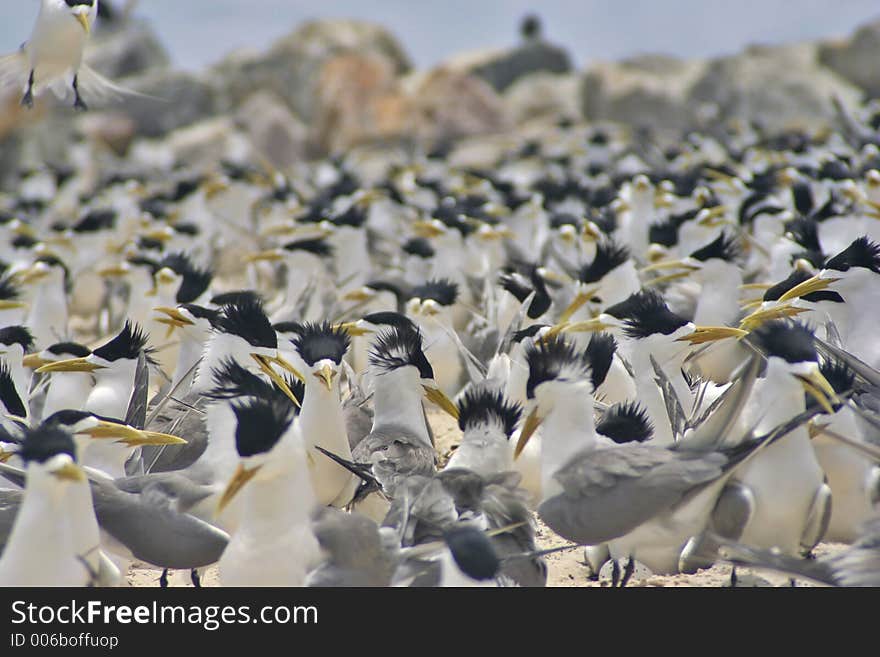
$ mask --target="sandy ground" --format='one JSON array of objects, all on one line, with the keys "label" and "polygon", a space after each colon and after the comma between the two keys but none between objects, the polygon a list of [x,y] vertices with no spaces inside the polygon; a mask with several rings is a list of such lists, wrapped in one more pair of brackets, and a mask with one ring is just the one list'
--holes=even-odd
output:
[{"label": "sandy ground", "polygon": [[[548,587],[597,587],[610,586],[610,581],[593,581],[589,578],[590,572],[584,561],[584,548],[577,547],[570,550],[546,556],[548,566]],[[634,577],[627,586],[668,587],[716,587],[729,586],[731,577],[731,566],[724,564],[717,564],[711,568],[687,575]],[[437,448],[442,464],[450,457],[462,435],[454,420],[439,412],[430,412],[429,417],[437,443]],[[739,568],[737,572],[737,586],[793,586],[788,578],[775,574]],[[131,586],[146,587],[158,587],[161,572],[135,564],[128,572],[128,581]],[[548,529],[536,518],[538,548],[543,549],[565,546],[567,542]],[[169,574],[169,586],[192,586],[189,571],[176,571]],[[219,586],[219,579],[216,565],[202,574],[201,583],[206,586]],[[822,543],[814,552],[819,556],[842,550],[844,545]],[[811,586],[808,582],[797,580],[795,586]]]}]

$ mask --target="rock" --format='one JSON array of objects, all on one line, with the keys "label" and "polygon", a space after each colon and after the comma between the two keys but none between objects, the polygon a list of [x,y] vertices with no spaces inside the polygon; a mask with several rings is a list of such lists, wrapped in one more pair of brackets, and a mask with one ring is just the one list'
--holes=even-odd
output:
[{"label": "rock", "polygon": [[111,111],[98,113],[88,113],[80,119],[79,126],[80,132],[91,140],[108,148],[115,154],[121,157],[124,156],[136,134],[136,123],[126,115]]},{"label": "rock", "polygon": [[503,92],[520,79],[531,74],[542,72],[561,74],[570,72],[572,67],[568,53],[563,49],[540,40],[528,41],[509,51],[497,55],[471,68],[468,72],[484,80],[499,92]]},{"label": "rock", "polygon": [[581,78],[575,74],[535,73],[522,78],[509,87],[503,96],[508,115],[513,122],[518,124],[534,119],[558,119],[562,118],[575,119],[581,118],[580,95]]},{"label": "rock", "polygon": [[91,42],[87,51],[87,62],[101,74],[113,80],[118,80],[127,76],[141,74],[154,69],[165,68],[169,65],[170,60],[167,52],[148,23],[140,21],[126,21],[119,27],[112,29],[99,29]]},{"label": "rock", "polygon": [[363,143],[400,136],[406,132],[408,127],[408,107],[398,88],[396,74],[393,65],[386,57],[370,53],[364,54],[348,53],[329,58],[321,68],[316,88],[315,111],[312,128],[314,143],[320,151],[333,153]]},{"label": "rock", "polygon": [[184,164],[198,169],[215,167],[217,162],[226,159],[237,161],[241,159],[239,136],[231,119],[223,117],[208,119],[175,131],[165,139],[165,144],[173,155],[174,162]]},{"label": "rock", "polygon": [[718,119],[755,120],[771,131],[797,127],[819,129],[826,126],[835,117],[830,98],[836,95],[845,105],[857,102],[860,95],[859,90],[817,62],[817,45],[807,43],[774,47],[752,46],[739,55],[713,60],[691,90],[688,101],[693,105],[712,103],[718,106]]},{"label": "rock", "polygon": [[473,76],[440,67],[415,82],[409,95],[411,101],[413,134],[418,140],[429,143],[435,143],[467,136],[499,132],[510,125],[502,100],[487,82]]},{"label": "rock", "polygon": [[125,80],[125,86],[150,97],[136,96],[124,96],[113,106],[114,110],[127,115],[135,122],[137,135],[147,137],[159,137],[179,128],[213,115],[218,111],[217,90],[211,83],[186,72],[166,70],[153,72]]},{"label": "rock", "polygon": [[212,69],[211,76],[223,91],[223,102],[226,108],[237,107],[256,90],[267,90],[275,93],[287,103],[299,117],[308,122],[312,121],[315,111],[316,87],[325,63],[333,57],[347,53],[356,53],[365,56],[370,54],[385,58],[397,76],[410,69],[409,59],[393,36],[381,26],[355,20],[318,20],[305,23],[289,35],[276,42],[267,53],[239,53],[229,56]]},{"label": "rock", "polygon": [[819,46],[818,59],[820,63],[863,90],[872,97],[880,97],[880,36],[880,21],[876,21],[859,28],[849,40],[825,43]]},{"label": "rock", "polygon": [[647,55],[615,63],[597,63],[590,67],[582,79],[581,100],[584,117],[590,121],[611,120],[638,126],[645,126],[660,130],[681,131],[694,124],[695,112],[686,102],[690,88],[703,72],[705,64],[699,61],[684,61],[671,57],[658,55],[652,56]]},{"label": "rock", "polygon": [[306,155],[309,136],[308,129],[290,110],[285,102],[272,92],[258,92],[247,99],[241,106],[236,114],[236,121],[249,137],[252,145],[256,151],[276,168],[284,169],[303,159]]}]

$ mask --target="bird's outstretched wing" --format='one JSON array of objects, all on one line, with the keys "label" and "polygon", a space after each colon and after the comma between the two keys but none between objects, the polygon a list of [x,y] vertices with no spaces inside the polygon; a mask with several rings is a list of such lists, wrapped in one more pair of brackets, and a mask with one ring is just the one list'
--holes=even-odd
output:
[{"label": "bird's outstretched wing", "polygon": [[80,93],[87,103],[99,103],[122,99],[126,97],[134,97],[162,102],[166,102],[166,100],[149,94],[145,94],[122,86],[105,77],[83,62],[77,74]]},{"label": "bird's outstretched wing", "polygon": [[11,54],[0,56],[0,93],[13,88],[19,88],[24,89],[26,79],[25,75],[26,59],[24,53],[19,51]]}]

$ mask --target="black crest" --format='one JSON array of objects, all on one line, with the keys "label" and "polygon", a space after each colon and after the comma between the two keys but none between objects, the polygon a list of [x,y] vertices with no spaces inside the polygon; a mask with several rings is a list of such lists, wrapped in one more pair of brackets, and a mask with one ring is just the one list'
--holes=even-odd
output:
[{"label": "black crest", "polygon": [[[235,399],[241,397],[254,397],[268,400],[277,398],[277,401],[286,400],[291,403],[287,395],[275,385],[248,370],[233,359],[229,358],[222,361],[220,367],[212,369],[212,377],[215,387],[205,395],[212,399]],[[285,377],[285,381],[298,400],[303,400],[305,390],[303,382]]]},{"label": "black crest", "polygon": [[820,372],[831,385],[837,394],[842,394],[853,390],[855,379],[855,373],[845,362],[836,360],[824,360],[820,365]]},{"label": "black crest", "polygon": [[621,404],[615,404],[608,409],[596,426],[596,432],[611,439],[616,443],[621,444],[632,442],[645,442],[653,436],[653,426],[645,410],[637,402],[626,402]]},{"label": "black crest", "polygon": [[787,222],[784,227],[786,232],[787,237],[803,247],[807,251],[822,252],[818,232],[818,223],[812,219],[804,218],[798,218]]},{"label": "black crest", "polygon": [[433,257],[435,255],[435,251],[428,240],[424,238],[411,238],[402,245],[402,250],[409,255],[414,255],[426,259]]},{"label": "black crest", "polygon": [[699,261],[704,262],[714,258],[723,260],[727,262],[732,262],[739,254],[739,249],[737,243],[737,239],[733,236],[729,236],[723,231],[718,237],[710,243],[691,253],[691,257]]},{"label": "black crest", "polygon": [[382,291],[391,292],[395,297],[398,303],[402,302],[406,297],[406,291],[399,285],[391,282],[379,280],[372,280],[365,283],[365,287],[378,291]]},{"label": "black crest", "polygon": [[410,294],[410,298],[418,298],[424,300],[431,299],[443,306],[450,306],[454,304],[458,297],[458,285],[448,279],[432,279],[421,285],[414,286]]},{"label": "black crest", "polygon": [[629,300],[622,302],[624,304],[631,300],[625,308],[627,313],[625,317],[623,331],[629,338],[645,338],[651,335],[658,334],[669,335],[686,324],[687,320],[671,311],[660,294],[653,290],[647,291],[643,290],[631,296]]},{"label": "black crest", "polygon": [[85,233],[92,233],[104,230],[109,230],[114,227],[117,219],[117,211],[110,209],[99,209],[91,211],[82,217],[73,227],[73,231],[80,234]]},{"label": "black crest", "polygon": [[414,322],[404,315],[400,313],[389,311],[366,314],[362,319],[366,322],[376,326],[389,327],[403,329],[408,329],[412,331],[418,331]]},{"label": "black crest", "polygon": [[20,296],[20,289],[10,277],[0,278],[0,300],[9,301],[18,299]]},{"label": "black crest", "polygon": [[135,256],[127,258],[127,262],[133,266],[145,267],[150,270],[151,274],[155,274],[160,268],[158,261],[144,256]]},{"label": "black crest", "polygon": [[859,267],[867,269],[876,273],[880,273],[880,243],[871,241],[866,235],[854,240],[849,246],[826,263],[826,268],[838,271],[847,271],[852,267]]},{"label": "black crest", "polygon": [[287,251],[293,252],[300,251],[311,253],[318,256],[325,257],[332,255],[333,251],[332,247],[327,241],[321,238],[316,239],[302,240],[296,241],[286,244],[283,248]]},{"label": "black crest", "polygon": [[508,402],[501,391],[485,388],[468,390],[458,404],[459,412],[459,427],[463,432],[478,425],[493,424],[500,424],[505,434],[509,438],[520,418],[522,410],[519,404]]},{"label": "black crest", "polygon": [[419,369],[421,379],[434,379],[434,372],[422,349],[422,337],[420,331],[407,327],[395,327],[390,330],[381,333],[369,355],[369,364],[382,372],[389,372],[405,366],[413,366]]},{"label": "black crest", "polygon": [[607,274],[627,261],[630,257],[630,251],[626,246],[617,244],[611,238],[598,243],[594,260],[579,271],[578,278],[582,283],[594,283],[599,281]]},{"label": "black crest", "polygon": [[56,356],[69,356],[77,358],[82,358],[86,357],[92,353],[90,349],[78,343],[72,342],[62,342],[51,345],[46,350]]},{"label": "black crest", "polygon": [[551,228],[557,230],[566,225],[570,225],[579,228],[581,222],[576,216],[568,213],[554,213],[550,216],[549,223]]},{"label": "black crest", "polygon": [[23,418],[27,416],[27,411],[16,389],[12,378],[11,371],[5,360],[0,361],[0,400],[5,406],[8,413],[15,416]]},{"label": "black crest", "polygon": [[13,325],[0,329],[0,344],[10,346],[14,344],[19,344],[25,353],[32,349],[34,343],[34,339],[30,331],[27,327],[19,325]]},{"label": "black crest", "polygon": [[806,326],[797,322],[771,321],[752,332],[752,337],[768,357],[779,357],[790,363],[811,362],[816,362],[818,359],[815,347],[813,332]]},{"label": "black crest", "polygon": [[214,296],[210,299],[210,303],[217,306],[222,306],[239,303],[246,298],[250,300],[262,303],[264,298],[257,292],[252,290],[241,290],[239,291],[234,291],[218,294]]},{"label": "black crest", "polygon": [[589,363],[586,356],[586,352],[579,352],[575,345],[560,338],[554,338],[550,340],[541,341],[528,346],[525,353],[527,364],[529,368],[529,377],[527,383],[527,395],[529,399],[534,398],[535,388],[542,383],[553,380],[568,381],[577,381],[585,379],[590,379],[591,375]]},{"label": "black crest", "polygon": [[530,326],[514,332],[512,336],[512,341],[515,343],[520,343],[526,338],[534,338],[541,329],[549,327],[549,325],[543,324],[534,324]]},{"label": "black crest", "polygon": [[300,332],[292,339],[293,343],[300,355],[307,364],[311,366],[324,359],[329,359],[339,365],[350,345],[350,337],[347,331],[341,328],[334,327],[330,322],[325,321],[320,323],[314,323],[308,322],[302,325]]},{"label": "black crest", "polygon": [[264,311],[262,303],[253,299],[243,299],[241,302],[224,306],[216,321],[215,328],[221,331],[241,337],[254,347],[277,348],[277,335]]},{"label": "black crest", "polygon": [[44,426],[50,425],[59,426],[64,428],[70,430],[78,423],[87,418],[98,417],[91,413],[85,411],[70,409],[64,409],[54,413],[43,421]]},{"label": "black crest", "polygon": [[197,319],[206,319],[212,326],[216,325],[217,320],[220,315],[220,311],[195,304],[190,303],[180,304],[179,308],[184,309]]},{"label": "black crest", "polygon": [[591,367],[593,390],[597,389],[604,381],[611,366],[614,355],[617,349],[617,344],[615,338],[609,333],[594,333],[586,349],[586,355]]},{"label": "black crest", "polygon": [[145,347],[149,337],[138,324],[127,321],[118,335],[109,342],[93,351],[94,355],[108,361],[113,362],[120,359],[137,359],[140,353]]},{"label": "black crest", "polygon": [[75,444],[70,434],[54,425],[43,425],[37,428],[27,430],[19,448],[18,453],[24,462],[34,461],[42,463],[59,454],[66,454],[76,461]]},{"label": "black crest", "polygon": [[[799,269],[795,269],[786,279],[768,288],[763,297],[763,301],[773,301],[777,300],[784,294],[797,285],[811,278],[809,274]],[[845,302],[843,298],[840,294],[831,290],[821,290],[804,295],[801,299],[811,302],[829,301],[839,303]]]},{"label": "black crest", "polygon": [[237,420],[237,425],[235,435],[237,450],[240,456],[247,457],[270,451],[289,428],[295,416],[292,404],[279,401],[269,401],[257,398],[252,398],[240,403],[233,403],[232,408]]},{"label": "black crest", "polygon": [[167,255],[159,264],[160,268],[168,267],[183,277],[176,296],[176,301],[180,304],[193,302],[207,290],[213,277],[213,272],[209,269],[201,269],[195,266],[191,259],[183,253],[176,253]]},{"label": "black crest", "polygon": [[506,272],[501,274],[498,284],[522,303],[534,291],[535,295],[527,311],[527,316],[531,319],[536,319],[546,313],[550,307],[552,300],[541,277],[538,273],[536,265],[524,265],[525,274],[508,267]]}]

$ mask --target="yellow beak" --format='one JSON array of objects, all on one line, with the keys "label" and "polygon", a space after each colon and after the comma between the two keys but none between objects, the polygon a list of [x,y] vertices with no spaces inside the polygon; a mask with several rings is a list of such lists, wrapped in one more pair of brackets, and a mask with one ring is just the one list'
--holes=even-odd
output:
[{"label": "yellow beak", "polygon": [[185,316],[176,308],[164,307],[156,307],[153,311],[166,315],[168,319],[164,318],[157,319],[156,321],[170,326],[181,327],[195,324]]},{"label": "yellow beak", "polygon": [[543,420],[539,414],[537,408],[534,408],[526,419],[521,430],[520,435],[514,450],[514,459],[518,458],[526,446],[529,440],[539,427]]},{"label": "yellow beak", "polygon": [[227,485],[218,503],[217,510],[217,515],[225,509],[235,496],[257,473],[261,466],[257,466],[253,468],[249,469],[240,463],[237,468],[232,478]]},{"label": "yellow beak", "polygon": [[559,323],[567,323],[571,316],[595,296],[599,289],[598,286],[577,293],[574,299],[567,308],[563,311],[558,320]]},{"label": "yellow beak", "polygon": [[442,390],[436,388],[423,385],[423,389],[425,393],[425,398],[432,403],[436,405],[456,420],[459,418],[459,409],[448,397]]},{"label": "yellow beak", "polygon": [[702,344],[729,338],[735,338],[739,339],[749,334],[745,330],[729,327],[699,326],[690,334],[676,339],[676,341],[685,341],[689,342],[693,345]]},{"label": "yellow beak", "polygon": [[186,440],[172,435],[137,429],[128,425],[111,422],[99,419],[97,426],[78,432],[94,439],[114,439],[131,447],[152,445],[187,444]]},{"label": "yellow beak", "polygon": [[328,391],[332,390],[333,379],[337,374],[329,364],[324,364],[319,371],[313,374],[322,381]]},{"label": "yellow beak", "polygon": [[767,322],[773,320],[793,317],[808,311],[808,309],[785,304],[766,309],[756,311],[744,318],[740,323],[739,328],[750,331]]},{"label": "yellow beak", "polygon": [[77,13],[73,15],[80,24],[88,36],[90,32],[91,27],[86,13]]},{"label": "yellow beak", "polygon": [[86,481],[87,478],[84,472],[79,466],[74,463],[66,463],[65,465],[55,470],[51,471],[51,475],[62,481],[81,482]]},{"label": "yellow beak", "polygon": [[364,302],[373,298],[375,294],[370,292],[363,288],[360,288],[347,293],[343,296],[343,300],[355,302]]},{"label": "yellow beak", "polygon": [[816,400],[826,413],[832,415],[836,412],[831,404],[839,404],[840,400],[837,395],[833,387],[821,373],[817,370],[806,375],[797,375],[805,391],[809,394]]},{"label": "yellow beak", "polygon": [[366,335],[372,332],[371,330],[357,326],[357,322],[347,322],[339,324],[333,327],[336,329],[341,329],[347,332],[350,336],[355,337]]},{"label": "yellow beak", "polygon": [[105,366],[94,363],[84,358],[77,358],[46,364],[40,367],[35,371],[38,373],[68,372],[86,372],[91,373],[100,369],[105,369]]},{"label": "yellow beak", "polygon": [[837,278],[822,278],[815,276],[795,286],[779,297],[779,301],[782,302],[803,296],[814,292],[823,290],[827,288],[832,284],[841,279]]},{"label": "yellow beak", "polygon": [[269,250],[247,256],[244,260],[248,263],[253,263],[263,261],[269,261],[269,262],[281,260],[282,256],[279,250]]},{"label": "yellow beak", "polygon": [[302,375],[286,361],[279,357],[267,357],[257,354],[252,353],[251,356],[257,363],[261,371],[265,373],[284,393],[297,407],[301,407],[301,402],[296,397],[283,378],[271,367],[271,362],[275,362],[301,380],[303,379]]},{"label": "yellow beak", "polygon": [[35,370],[47,364],[52,361],[45,360],[37,353],[33,353],[24,356],[22,360],[23,366],[30,369]]}]

